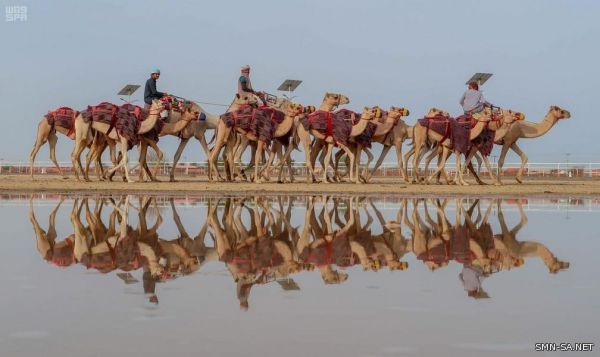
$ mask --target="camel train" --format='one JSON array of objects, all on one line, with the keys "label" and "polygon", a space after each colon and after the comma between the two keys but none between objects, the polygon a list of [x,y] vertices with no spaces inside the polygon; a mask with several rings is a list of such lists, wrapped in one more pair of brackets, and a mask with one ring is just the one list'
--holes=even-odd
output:
[{"label": "camel train", "polygon": [[[515,178],[520,184],[528,158],[516,142],[523,138],[535,138],[546,134],[559,120],[570,118],[570,112],[557,106],[551,106],[543,119],[537,123],[525,121],[522,113],[507,109],[487,108],[479,115],[464,115],[454,118],[441,109],[433,108],[411,126],[403,119],[410,114],[406,108],[391,106],[388,111],[378,107],[366,107],[359,113],[339,108],[351,101],[342,94],[327,92],[318,108],[306,106],[273,96],[265,104],[252,94],[235,97],[225,114],[219,115],[209,113],[196,103],[171,96],[153,102],[148,112],[130,103],[119,106],[106,102],[78,111],[64,106],[48,113],[39,122],[35,143],[30,155],[30,172],[33,179],[35,157],[42,145],[48,143],[52,161],[62,176],[64,172],[56,160],[55,150],[59,133],[74,141],[71,159],[77,181],[90,181],[89,168],[93,161],[98,180],[110,180],[120,168],[124,181],[133,182],[129,174],[128,152],[133,146],[138,146],[139,180],[158,181],[157,172],[164,155],[157,145],[160,136],[173,135],[180,139],[170,172],[170,181],[175,181],[175,168],[188,141],[194,137],[200,142],[208,162],[208,179],[234,181],[248,179],[258,183],[270,180],[272,170],[278,170],[277,182],[294,181],[291,159],[292,150],[303,148],[308,182],[327,182],[343,181],[345,175],[353,183],[369,183],[391,148],[396,150],[399,173],[403,180],[414,183],[430,183],[435,179],[438,184],[443,175],[447,183],[468,185],[463,175],[467,167],[479,184],[484,184],[471,163],[474,157],[480,166],[484,163],[494,184],[501,185],[502,168],[509,149],[521,157],[521,165]],[[240,160],[247,147],[251,147],[253,174],[248,177]],[[496,175],[491,167],[488,158],[495,144],[501,147]],[[149,146],[156,152],[158,160],[152,171],[148,168],[146,155]],[[446,162],[452,153],[456,163],[455,178],[450,178],[445,169]],[[425,174],[432,159],[437,159],[437,166],[429,176],[423,178],[419,169],[421,162],[425,162]],[[369,168],[373,158],[371,151],[373,144],[382,144],[382,151],[373,168]],[[102,167],[101,157],[107,147],[113,167],[107,170]],[[214,132],[213,139],[209,144],[204,136],[207,131]],[[225,165],[225,173],[220,172],[217,165],[220,157]],[[87,147],[86,164],[82,166],[81,155]],[[367,161],[361,164],[361,152],[367,153]],[[410,149],[403,155],[402,147],[406,141]],[[339,172],[342,159],[345,164],[346,172]],[[317,158],[321,164],[320,175],[316,168]],[[410,175],[408,162],[413,162]]]},{"label": "camel train", "polygon": [[[502,199],[470,200],[461,198],[401,199],[394,220],[387,220],[370,197],[359,201],[356,197],[299,196],[207,198],[204,205],[206,217],[196,235],[189,235],[177,211],[173,198],[169,198],[172,217],[178,232],[177,236],[162,236],[159,232],[165,209],[158,206],[156,197],[140,198],[136,205],[126,196],[118,198],[77,198],[73,200],[69,217],[73,231],[61,240],[57,235],[56,218],[64,199],[60,200],[49,216],[47,229],[42,229],[31,203],[29,217],[34,229],[37,249],[42,259],[55,266],[66,267],[79,264],[103,274],[119,270],[117,275],[129,285],[139,282],[132,273],[141,269],[144,293],[151,303],[158,303],[157,284],[198,272],[207,263],[224,264],[236,287],[236,294],[242,309],[248,309],[251,288],[277,281],[294,289],[293,274],[317,271],[323,284],[340,284],[349,279],[350,268],[356,266],[365,271],[405,271],[409,268],[405,258],[411,254],[433,272],[453,264],[462,265],[461,282],[476,274],[478,283],[500,272],[522,267],[529,258],[541,259],[551,274],[569,268],[569,263],[558,259],[544,244],[533,241],[518,241],[517,236],[528,221],[520,199],[515,204],[519,213],[519,222],[510,229],[503,213]],[[489,297],[481,285],[474,288],[465,283],[464,288],[468,296],[475,298]],[[497,211],[498,231],[494,231],[491,220],[493,208]],[[137,228],[128,224],[130,212],[137,213]],[[299,219],[292,219],[293,211]],[[291,222],[300,222],[297,227]]]}]

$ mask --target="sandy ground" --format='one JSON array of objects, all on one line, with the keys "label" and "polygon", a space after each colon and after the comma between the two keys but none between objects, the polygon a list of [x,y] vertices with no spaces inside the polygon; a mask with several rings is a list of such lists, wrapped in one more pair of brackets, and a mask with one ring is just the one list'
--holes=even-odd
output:
[{"label": "sandy ground", "polygon": [[169,183],[167,177],[160,177],[163,182],[154,183],[146,182],[125,183],[117,181],[113,182],[78,182],[73,178],[64,179],[59,176],[38,176],[34,181],[25,175],[0,176],[0,192],[47,192],[70,193],[180,193],[248,194],[265,193],[345,193],[373,195],[394,193],[410,195],[468,195],[472,196],[569,195],[600,195],[600,180],[584,179],[530,179],[519,185],[513,178],[506,178],[504,186],[476,185],[473,181],[470,186],[405,184],[398,179],[374,179],[373,183],[365,184],[336,183],[332,184],[308,184],[303,181],[282,184],[272,183],[259,184],[238,182],[230,183],[222,182],[210,183],[204,178],[181,178],[179,182]]}]

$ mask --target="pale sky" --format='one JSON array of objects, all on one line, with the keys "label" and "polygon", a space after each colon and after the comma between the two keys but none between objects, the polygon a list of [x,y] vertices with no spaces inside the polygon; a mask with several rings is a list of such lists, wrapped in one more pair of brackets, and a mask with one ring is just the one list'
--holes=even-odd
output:
[{"label": "pale sky", "polygon": [[[1,158],[5,160],[26,160],[33,144],[37,125],[43,114],[59,106],[69,106],[78,109],[104,101],[120,102],[116,93],[127,83],[144,84],[152,68],[161,68],[158,89],[204,102],[228,103],[234,93],[240,65],[251,64],[253,87],[277,94],[276,88],[286,77],[304,81],[294,94],[302,104],[319,104],[326,90],[342,93],[352,99],[348,108],[359,111],[363,106],[404,106],[412,110],[407,122],[411,124],[433,105],[460,114],[459,99],[465,89],[464,83],[474,72],[493,72],[494,76],[483,88],[486,98],[496,105],[524,112],[529,120],[539,122],[552,104],[570,110],[572,119],[559,122],[545,137],[519,142],[533,162],[564,161],[567,152],[571,161],[600,162],[600,146],[596,135],[600,130],[600,121],[593,109],[600,101],[598,88],[600,55],[600,2],[592,0],[414,1],[351,1],[347,0],[293,1],[48,1],[0,0],[1,11],[12,5],[27,6],[27,22],[0,21],[0,40],[4,47],[0,59],[0,101],[2,105],[4,129],[0,135]],[[58,146],[59,161],[68,161],[73,142],[60,136]],[[205,160],[198,143],[193,141],[184,152],[185,159],[196,161]],[[172,157],[178,138],[161,138],[159,145]],[[222,107],[204,106],[212,113],[222,113]],[[38,155],[38,160],[48,160],[46,147]],[[144,92],[142,87],[133,97],[141,101]],[[511,153],[507,162],[518,161]],[[396,160],[391,153],[385,161]]]}]

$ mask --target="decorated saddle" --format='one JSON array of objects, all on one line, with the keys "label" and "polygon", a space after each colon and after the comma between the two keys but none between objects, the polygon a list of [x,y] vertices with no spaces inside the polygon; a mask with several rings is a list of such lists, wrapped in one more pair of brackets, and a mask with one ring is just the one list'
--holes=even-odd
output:
[{"label": "decorated saddle", "polygon": [[108,251],[101,253],[91,254],[87,252],[83,254],[81,262],[88,269],[95,269],[102,273],[107,273],[117,269],[125,271],[130,271],[139,269],[142,265],[143,260],[137,244],[137,233],[129,226],[127,226],[127,236],[118,240],[114,247],[107,241],[103,242],[108,245]]},{"label": "decorated saddle", "polygon": [[57,126],[61,127],[68,130],[67,136],[71,136],[73,132],[74,128],[74,122],[79,112],[71,108],[67,107],[61,107],[53,111],[49,111],[45,116],[47,122],[53,130]]},{"label": "decorated saddle", "polygon": [[239,129],[247,133],[251,133],[256,136],[259,140],[268,144],[272,140],[274,131],[277,124],[272,119],[273,109],[264,107],[256,108],[249,105],[243,105],[238,110],[222,114],[221,118],[227,127]]},{"label": "decorated saddle", "polygon": [[[120,107],[128,111],[130,115],[134,116],[138,121],[142,121],[146,120],[149,115],[149,111],[144,110],[142,107],[127,103]],[[164,125],[164,121],[159,119],[158,119],[154,127],[149,132],[142,134],[142,136],[158,143],[159,139],[159,135]]]},{"label": "decorated saddle", "polygon": [[190,108],[192,104],[190,101],[184,100],[184,99],[172,96],[166,96],[161,99],[165,110],[171,110],[179,112],[182,112],[188,108]]},{"label": "decorated saddle", "polygon": [[318,110],[306,116],[300,117],[300,122],[306,130],[316,130],[327,138],[328,137],[332,137],[336,143],[340,143],[347,146],[352,127],[352,121],[344,119],[351,116],[350,111],[340,111],[333,113],[321,110]]},{"label": "decorated saddle", "polygon": [[425,117],[418,120],[418,123],[428,129],[433,131],[442,136],[442,140],[450,139],[452,148],[459,151],[460,153],[465,154],[469,151],[471,145],[470,138],[471,122],[463,121],[459,121],[453,118],[440,115],[430,117]]},{"label": "decorated saddle", "polygon": [[116,119],[117,112],[119,108],[117,105],[107,102],[103,102],[99,104],[94,106],[88,106],[87,109],[81,112],[83,118],[86,123],[89,123],[90,121],[94,121],[114,126]]},{"label": "decorated saddle", "polygon": [[[371,148],[372,139],[375,133],[377,126],[374,122],[369,122],[366,127],[364,131],[353,139],[354,142],[364,148]],[[351,121],[353,125],[357,125],[361,117],[361,114],[344,109],[337,112],[347,111],[351,113],[344,113],[344,118]],[[374,120],[384,120],[382,115]]]}]

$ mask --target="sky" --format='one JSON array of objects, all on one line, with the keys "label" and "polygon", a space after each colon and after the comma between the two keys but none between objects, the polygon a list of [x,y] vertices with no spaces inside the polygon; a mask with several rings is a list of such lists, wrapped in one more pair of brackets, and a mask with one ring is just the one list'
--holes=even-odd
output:
[{"label": "sky", "polygon": [[[8,22],[6,18],[0,19],[0,40],[4,46],[0,60],[0,101],[5,129],[0,134],[0,159],[11,161],[26,160],[33,145],[37,124],[47,111],[64,105],[79,109],[105,101],[120,102],[117,92],[126,84],[144,84],[152,69],[161,68],[158,89],[201,102],[229,103],[235,91],[240,67],[248,63],[252,68],[252,82],[255,89],[281,95],[276,89],[287,78],[304,80],[295,93],[295,100],[304,104],[319,104],[326,91],[342,93],[351,99],[348,108],[360,111],[363,106],[404,106],[412,111],[406,122],[412,124],[434,105],[457,115],[462,111],[457,102],[466,88],[464,84],[474,72],[490,72],[495,74],[482,88],[487,99],[495,105],[523,112],[528,120],[539,122],[553,104],[571,111],[571,119],[559,122],[546,136],[519,142],[532,163],[565,161],[600,162],[600,146],[594,133],[600,132],[600,121],[594,109],[600,102],[598,87],[600,55],[600,2],[594,0],[412,1],[297,0],[293,1],[165,1],[161,0],[51,1],[0,0],[0,12],[13,5],[27,7],[27,21]],[[186,149],[182,158],[189,161],[205,161],[199,143],[193,142]],[[59,161],[68,161],[73,142],[60,136],[57,151]],[[176,137],[164,137],[159,144],[170,158],[179,144]],[[205,109],[216,114],[223,113],[224,107],[205,105]],[[38,160],[47,160],[49,151],[45,147],[38,155]],[[142,88],[131,97],[142,102]],[[519,159],[510,153],[507,162],[515,162]],[[396,158],[392,152],[385,161],[393,162]]]}]

